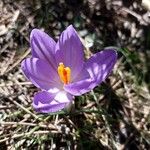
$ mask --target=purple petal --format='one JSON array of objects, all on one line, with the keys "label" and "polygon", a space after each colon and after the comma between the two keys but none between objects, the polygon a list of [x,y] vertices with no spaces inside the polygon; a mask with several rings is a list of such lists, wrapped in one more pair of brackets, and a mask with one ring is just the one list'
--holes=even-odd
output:
[{"label": "purple petal", "polygon": [[103,81],[105,80],[105,79],[112,70],[116,62],[117,58],[117,54],[115,50],[106,50],[99,52],[94,55],[86,62],[85,67],[89,73],[90,77],[89,79],[86,78],[80,81],[70,84],[69,84],[65,86],[64,87],[65,90],[73,95],[80,95],[90,91],[91,90],[98,85]]},{"label": "purple petal", "polygon": [[33,29],[30,35],[30,40],[32,52],[32,56],[37,58],[42,59],[48,62],[49,64],[55,68],[56,67],[55,54],[55,50],[56,42],[44,32],[38,29]]},{"label": "purple petal", "polygon": [[64,86],[65,91],[66,91],[71,94],[75,96],[79,96],[85,93],[90,91],[91,90],[96,86],[94,81],[90,78],[89,79],[85,79],[74,83],[70,84]]},{"label": "purple petal", "polygon": [[59,39],[59,40],[56,45],[56,56],[57,64],[61,63],[60,62],[64,63],[65,66],[71,68],[71,79],[74,80],[74,79],[77,75],[82,69],[83,68],[84,58],[83,47],[81,42],[78,36],[76,31],[75,30],[71,24],[65,31],[63,31]]},{"label": "purple petal", "polygon": [[88,72],[89,72],[91,78],[95,80],[98,84],[99,83],[105,80],[105,79],[112,70],[117,60],[117,52],[114,50],[110,50],[106,49],[108,50],[104,50],[98,53],[97,53],[90,58],[86,63],[85,67],[86,67]]},{"label": "purple petal", "polygon": [[[85,68],[84,66],[82,69],[78,74],[78,76],[75,76],[77,77],[73,80],[75,81],[71,83],[77,82],[83,80],[91,78],[90,77],[89,73],[88,72]],[[85,67],[85,64],[84,65]]]},{"label": "purple petal", "polygon": [[58,88],[62,87],[62,83],[61,83],[57,74],[51,66],[46,62],[37,58],[29,58],[25,59],[22,63],[21,67],[23,71],[26,76],[33,84],[39,88],[47,90],[51,89]]},{"label": "purple petal", "polygon": [[54,94],[49,92],[44,91],[37,93],[34,97],[33,106],[37,112],[47,113],[56,112],[61,110],[69,105],[72,99],[72,96],[69,94],[63,91],[62,93],[62,91],[56,94],[56,93]]}]

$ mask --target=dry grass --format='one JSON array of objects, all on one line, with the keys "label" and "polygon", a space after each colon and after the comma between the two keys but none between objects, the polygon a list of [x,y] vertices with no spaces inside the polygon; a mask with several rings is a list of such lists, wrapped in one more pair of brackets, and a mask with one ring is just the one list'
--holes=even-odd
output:
[{"label": "dry grass", "polygon": [[[150,21],[148,17],[149,13],[146,8],[142,7],[139,1],[125,1],[117,0],[112,2],[103,0],[103,2],[86,0],[77,2],[73,1],[61,1],[57,2],[53,0],[47,1],[42,1],[31,0],[27,2],[23,0],[11,2],[10,0],[4,0],[0,2],[0,37],[0,149],[37,149],[41,150],[50,149],[67,149],[65,150],[82,149],[89,150],[93,149],[97,150],[102,149],[118,150],[129,149],[149,149],[150,141],[150,82],[149,72],[150,64],[149,62],[150,58],[150,31],[149,29]],[[102,48],[111,45],[115,45],[118,49],[119,56],[118,61],[112,73],[106,81],[106,82],[85,95],[75,98],[75,102],[70,111],[63,111],[52,114],[37,114],[33,109],[31,104],[34,93],[38,90],[30,82],[26,80],[21,72],[20,63],[24,58],[30,55],[29,42],[29,34],[32,28],[36,27],[45,29],[50,34],[57,39],[60,33],[68,24],[74,24],[79,33],[85,46],[85,52],[87,57]]]}]

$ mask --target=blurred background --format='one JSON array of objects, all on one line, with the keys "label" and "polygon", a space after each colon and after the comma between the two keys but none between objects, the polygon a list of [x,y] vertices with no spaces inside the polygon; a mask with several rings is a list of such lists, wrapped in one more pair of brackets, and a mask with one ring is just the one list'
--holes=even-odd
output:
[{"label": "blurred background", "polygon": [[[106,149],[111,150],[146,150],[150,149],[150,0],[32,0],[28,1],[24,0],[1,0],[0,3],[0,149],[22,149],[31,150],[35,149],[42,150],[48,149],[55,150],[72,150],[76,149],[80,150],[89,150],[93,149],[98,150]],[[29,37],[30,33],[33,28],[38,28],[46,32],[57,41],[61,32],[71,23],[77,31],[84,45],[85,55],[87,58],[93,54],[107,47],[113,47],[117,48],[118,54],[118,61],[112,73],[104,83],[90,92],[82,96],[75,98],[74,110],[68,112],[62,111],[58,113],[44,115],[36,113],[31,106],[34,93],[39,90],[33,86],[30,82],[26,80],[21,71],[20,64],[23,59],[30,56],[30,52]]]}]

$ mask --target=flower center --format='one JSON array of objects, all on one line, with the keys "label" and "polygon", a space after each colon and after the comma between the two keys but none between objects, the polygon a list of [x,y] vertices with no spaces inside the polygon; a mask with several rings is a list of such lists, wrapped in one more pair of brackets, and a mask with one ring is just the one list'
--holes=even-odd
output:
[{"label": "flower center", "polygon": [[65,67],[63,63],[61,63],[63,62],[59,63],[58,70],[57,68],[59,76],[61,80],[64,84],[68,84],[70,82],[71,70],[69,67]]}]

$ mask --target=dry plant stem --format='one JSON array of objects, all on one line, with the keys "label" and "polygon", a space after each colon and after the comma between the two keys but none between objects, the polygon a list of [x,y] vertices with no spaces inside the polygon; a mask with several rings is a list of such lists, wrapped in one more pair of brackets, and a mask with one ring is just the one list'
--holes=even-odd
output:
[{"label": "dry plant stem", "polygon": [[47,125],[43,124],[38,124],[27,122],[6,122],[2,121],[1,123],[0,121],[0,125],[7,126],[16,126],[21,125],[26,126],[30,126],[34,127],[38,126],[39,127],[48,129],[52,130],[56,130],[57,132],[57,130],[56,126],[55,126],[51,124]]},{"label": "dry plant stem", "polygon": [[115,90],[118,88],[118,85],[119,87],[122,82],[120,79],[119,81],[115,81],[117,82],[113,84],[112,88]]},{"label": "dry plant stem", "polygon": [[55,120],[54,125],[57,125],[58,121],[58,115],[57,113]]},{"label": "dry plant stem", "polygon": [[17,85],[32,85],[32,83],[30,82],[18,82],[16,83],[4,83],[0,84],[0,87],[5,87]]},{"label": "dry plant stem", "polygon": [[[120,76],[124,86],[125,91],[126,89],[126,94],[128,98],[129,104],[129,105],[131,116],[130,118],[133,124],[139,132],[144,139],[149,143],[146,139],[147,139],[145,135],[143,134],[142,129],[140,132],[139,129],[137,126],[137,124],[134,119],[135,117],[136,119],[135,113],[134,112],[138,110],[134,110],[134,106],[132,102],[132,93],[131,95],[130,90],[125,81],[124,82],[125,77],[119,69],[118,72],[118,73]],[[122,149],[121,150],[125,149],[126,147],[126,146],[134,134],[135,133],[132,133],[127,140],[125,144],[124,144]]]},{"label": "dry plant stem", "polygon": [[[12,102],[25,111],[36,119],[40,121],[44,121],[36,115],[31,112],[27,109],[15,101],[11,100],[10,101]],[[56,126],[54,125],[50,125],[50,124],[47,126],[45,125],[44,127],[49,127],[49,128],[57,130]],[[22,123],[22,125],[23,125],[23,124]],[[25,124],[24,123],[24,125],[25,125]],[[31,125],[31,124],[30,123],[30,125]],[[33,125],[33,124],[32,123],[32,125]],[[42,126],[41,125],[41,127],[42,127]]]},{"label": "dry plant stem", "polygon": [[10,45],[6,45],[0,50],[0,54],[2,54],[9,46]]},{"label": "dry plant stem", "polygon": [[[30,136],[32,134],[36,135],[41,134],[45,134],[54,133],[58,133],[58,131],[50,131],[46,130],[44,131],[36,131],[31,133],[31,132],[24,133],[20,134],[16,134],[12,136],[11,137],[11,139],[19,138],[25,136]],[[9,140],[10,138],[8,137],[5,138],[1,140],[0,139],[0,143],[2,143]]]},{"label": "dry plant stem", "polygon": [[69,124],[70,124],[76,129],[77,129],[76,125],[69,119],[65,116],[64,117],[65,121]]},{"label": "dry plant stem", "polygon": [[19,58],[12,66],[7,69],[4,73],[8,73],[10,71],[18,65],[20,64],[23,59],[27,57],[28,54],[29,56],[30,51],[30,47],[23,55],[19,57]]},{"label": "dry plant stem", "polygon": [[136,18],[137,18],[138,21],[142,24],[146,25],[150,22],[146,22],[143,18],[144,17],[140,17],[142,16],[133,11],[129,9],[124,7],[124,8],[121,9],[121,10],[126,12],[130,14]]},{"label": "dry plant stem", "polygon": [[0,106],[0,110],[5,109],[10,109],[15,107],[13,106],[1,105]]},{"label": "dry plant stem", "polygon": [[[130,92],[130,90],[125,81],[124,82],[125,77],[119,69],[118,68],[118,73],[120,76],[124,86],[125,92],[126,90],[126,95],[128,98],[130,108],[135,108],[134,107],[132,101],[132,96]],[[130,110],[131,114],[131,118],[130,116],[132,122],[134,125],[135,126],[136,126],[135,119],[134,121],[135,116],[134,111],[131,109]]]},{"label": "dry plant stem", "polygon": [[119,150],[119,149],[114,139],[113,134],[109,125],[109,123],[107,119],[107,115],[106,117],[105,113],[99,104],[98,100],[93,90],[92,89],[91,93],[93,96],[96,103],[98,107],[102,113],[102,117],[105,123],[107,129],[109,133],[112,140],[113,145],[115,148],[115,149]]},{"label": "dry plant stem", "polygon": [[6,73],[11,63],[12,63],[16,52],[13,52],[10,58],[10,59],[6,64],[0,71],[0,74],[3,75]]},{"label": "dry plant stem", "polygon": [[9,100],[20,108],[24,110],[24,111],[32,116],[37,120],[41,120],[40,121],[42,120],[37,116],[24,107],[17,102],[11,99],[9,99]]},{"label": "dry plant stem", "polygon": [[54,142],[52,137],[51,140],[51,146],[50,150],[53,150],[53,146]]}]

